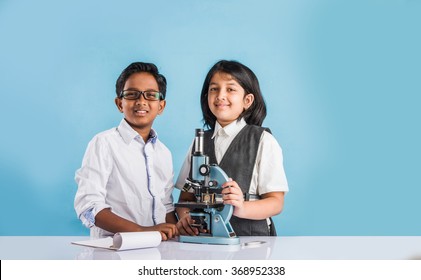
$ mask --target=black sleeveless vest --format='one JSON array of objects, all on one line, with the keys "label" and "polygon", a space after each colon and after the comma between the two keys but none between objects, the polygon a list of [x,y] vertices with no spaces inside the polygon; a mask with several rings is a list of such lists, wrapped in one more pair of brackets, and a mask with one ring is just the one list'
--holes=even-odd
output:
[{"label": "black sleeveless vest", "polygon": [[[218,165],[224,170],[229,177],[236,181],[241,188],[244,194],[249,193],[253,170],[257,156],[257,152],[261,136],[264,130],[270,132],[269,129],[253,125],[246,125],[236,136],[231,143],[223,157]],[[260,220],[254,220],[239,218],[232,215],[230,222],[235,232],[239,236],[276,236],[275,228],[272,220],[270,231],[266,219]],[[209,156],[209,164],[217,164],[215,153],[214,141],[211,138],[214,132],[212,129],[204,132],[204,153]]]}]

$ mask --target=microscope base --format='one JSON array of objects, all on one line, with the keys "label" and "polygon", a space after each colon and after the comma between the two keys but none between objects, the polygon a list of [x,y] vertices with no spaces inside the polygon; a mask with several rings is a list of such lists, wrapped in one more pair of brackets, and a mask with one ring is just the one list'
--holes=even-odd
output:
[{"label": "microscope base", "polygon": [[193,243],[206,244],[227,245],[236,245],[240,244],[240,239],[237,237],[224,237],[204,236],[186,236],[182,235],[180,236],[179,237],[179,242]]}]

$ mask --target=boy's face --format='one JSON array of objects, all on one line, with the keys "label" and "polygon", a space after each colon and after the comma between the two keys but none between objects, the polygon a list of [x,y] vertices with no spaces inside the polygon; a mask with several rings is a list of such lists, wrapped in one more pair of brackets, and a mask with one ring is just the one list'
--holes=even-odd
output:
[{"label": "boy's face", "polygon": [[[135,130],[142,136],[145,134],[149,134],[151,127],[156,116],[162,113],[167,102],[164,100],[153,101],[147,100],[142,95],[136,100],[130,100],[123,98],[116,98],[115,102],[120,112],[122,112],[126,120],[131,126]],[[159,88],[154,76],[147,72],[133,73],[127,80],[124,86],[124,90],[148,91],[159,91]]]}]

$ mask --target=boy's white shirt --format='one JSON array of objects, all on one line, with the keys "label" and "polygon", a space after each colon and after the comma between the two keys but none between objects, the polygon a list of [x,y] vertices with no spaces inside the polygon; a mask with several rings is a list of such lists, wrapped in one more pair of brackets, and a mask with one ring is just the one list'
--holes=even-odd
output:
[{"label": "boy's white shirt", "polygon": [[[283,165],[283,160],[282,149],[273,135],[268,132],[264,131],[261,137],[258,148],[256,160],[253,171],[249,192],[250,194],[261,195],[270,192],[288,192],[289,189]],[[218,164],[220,162],[232,141],[246,124],[245,120],[243,119],[234,122],[222,128],[218,122],[216,122],[215,128],[213,136],[215,143],[215,154]],[[183,164],[176,182],[176,187],[181,190],[185,184],[185,180],[189,175],[191,160],[191,150],[194,143],[192,143]]]},{"label": "boy's white shirt", "polygon": [[75,179],[78,185],[78,190],[75,197],[74,205],[78,216],[87,227],[91,227],[91,237],[102,237],[112,234],[95,226],[85,216],[86,211],[90,211],[94,216],[103,209],[110,208],[117,215],[143,226],[151,226],[165,222],[166,213],[174,211],[172,192],[173,188],[173,169],[171,153],[165,145],[157,139],[156,132],[152,130],[153,137],[145,144],[143,140],[135,130],[123,119],[117,127],[98,134],[91,140],[85,153],[81,168],[76,171]]}]

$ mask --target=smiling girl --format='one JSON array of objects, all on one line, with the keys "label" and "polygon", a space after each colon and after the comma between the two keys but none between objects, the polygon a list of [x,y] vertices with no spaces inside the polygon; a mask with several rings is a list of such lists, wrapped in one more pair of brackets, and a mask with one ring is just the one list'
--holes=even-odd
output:
[{"label": "smiling girl", "polygon": [[[266,106],[262,95],[257,77],[248,67],[238,62],[222,60],[215,64],[208,73],[205,79],[201,94],[201,104],[205,126],[210,128],[204,135],[204,144],[205,152],[209,157],[210,164],[217,164],[233,179],[222,185],[223,202],[234,206],[234,211],[230,223],[238,236],[267,235],[276,235],[275,227],[271,218],[282,211],[284,203],[284,194],[289,190],[283,166],[283,159],[281,147],[268,129],[261,127],[266,114]],[[197,235],[199,230],[190,226],[193,222],[186,208],[176,208],[179,219],[177,226],[181,234],[190,235]],[[187,155],[177,180],[176,187],[182,189],[189,174],[191,162],[191,148]],[[194,194],[189,192],[182,192],[179,201],[194,201]]]}]

